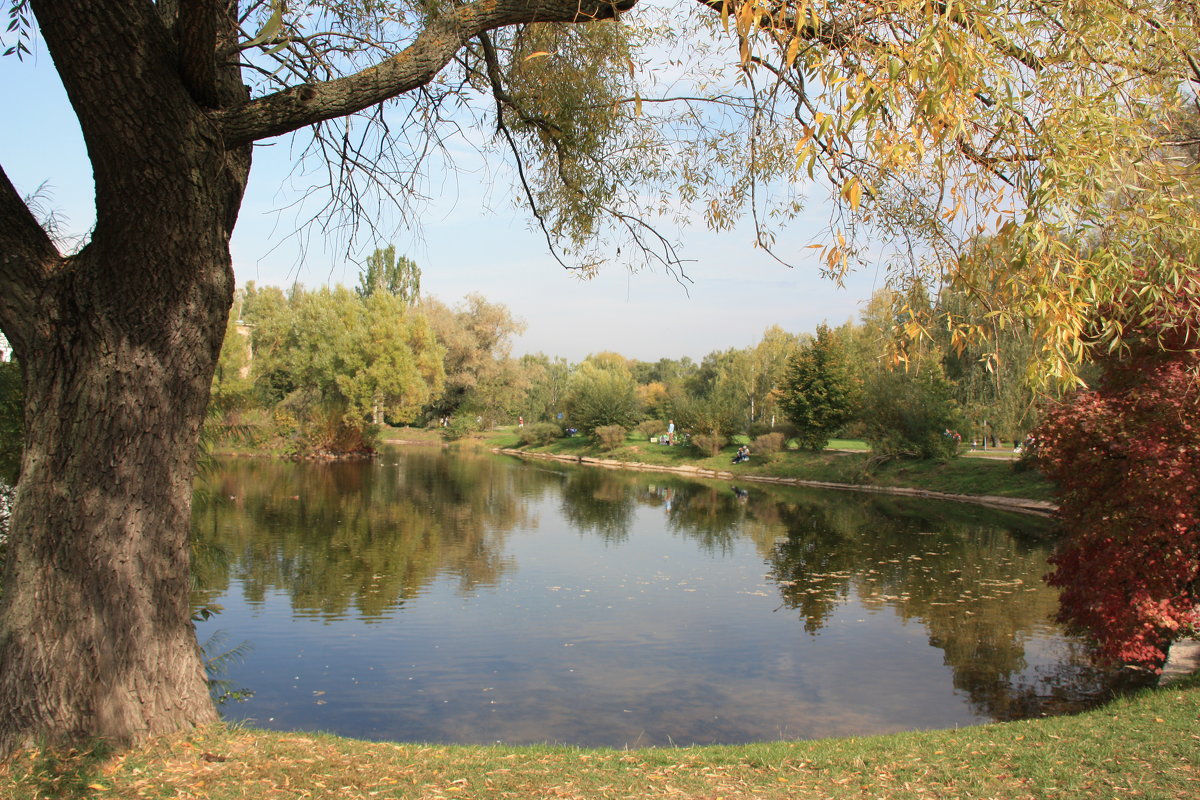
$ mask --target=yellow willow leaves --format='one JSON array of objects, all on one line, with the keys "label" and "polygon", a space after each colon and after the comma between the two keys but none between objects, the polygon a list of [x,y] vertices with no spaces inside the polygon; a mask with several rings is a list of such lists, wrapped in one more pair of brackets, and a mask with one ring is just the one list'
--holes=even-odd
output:
[{"label": "yellow willow leaves", "polygon": [[789,69],[793,66],[799,53],[800,39],[796,37],[792,37],[788,44],[785,56],[785,64]]},{"label": "yellow willow leaves", "polygon": [[[1120,349],[1127,333],[1171,303],[1191,302],[1186,276],[1200,273],[1200,189],[1194,153],[1166,143],[1193,139],[1195,111],[1180,104],[1192,94],[1179,89],[1192,81],[1199,24],[1188,4],[1096,2],[1037,3],[1032,0],[863,0],[859,2],[795,2],[770,10],[759,0],[727,0],[726,19],[739,35],[746,70],[766,64],[799,95],[788,160],[797,174],[827,180],[834,196],[855,218],[845,230],[864,230],[873,221],[948,246],[924,266],[897,266],[897,275],[912,276],[922,269],[954,282],[965,239],[978,234],[1011,238],[1010,262],[985,265],[970,280],[997,328],[1032,324],[1045,375],[1070,382],[1091,348]],[[829,245],[820,247],[822,266],[839,270],[855,249],[831,229]],[[962,329],[955,344],[985,331]]]},{"label": "yellow willow leaves", "polygon": [[863,192],[862,183],[858,176],[852,176],[842,188],[840,193],[843,199],[850,205],[853,210],[858,210],[861,202]]}]

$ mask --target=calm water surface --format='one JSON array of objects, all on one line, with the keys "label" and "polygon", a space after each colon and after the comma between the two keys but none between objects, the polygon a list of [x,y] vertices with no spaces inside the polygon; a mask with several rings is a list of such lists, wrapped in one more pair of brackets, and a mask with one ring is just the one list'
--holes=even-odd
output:
[{"label": "calm water surface", "polygon": [[197,493],[195,512],[197,590],[193,603],[221,608],[198,632],[211,654],[241,645],[246,652],[222,676],[254,697],[224,706],[225,717],[277,729],[319,729],[362,738],[460,743],[547,742],[620,747],[856,735],[959,725],[1075,710],[1106,691],[1102,676],[1089,666],[1087,650],[1051,623],[1057,596],[1041,582],[1049,549],[1046,523],[960,504],[920,502],[879,496],[692,482],[650,473],[624,473],[425,449],[387,451],[374,463],[294,464],[252,460],[223,461]]}]

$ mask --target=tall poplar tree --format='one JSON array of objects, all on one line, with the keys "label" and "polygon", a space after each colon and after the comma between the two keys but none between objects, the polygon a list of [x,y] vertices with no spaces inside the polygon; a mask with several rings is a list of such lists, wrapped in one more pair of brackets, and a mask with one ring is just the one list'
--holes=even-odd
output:
[{"label": "tall poplar tree", "polygon": [[396,296],[409,305],[417,303],[420,298],[420,281],[421,271],[418,265],[406,256],[396,257],[395,246],[389,245],[388,247],[377,249],[367,258],[365,268],[361,271],[359,285],[356,290],[360,296],[365,298],[377,293],[385,293]]}]

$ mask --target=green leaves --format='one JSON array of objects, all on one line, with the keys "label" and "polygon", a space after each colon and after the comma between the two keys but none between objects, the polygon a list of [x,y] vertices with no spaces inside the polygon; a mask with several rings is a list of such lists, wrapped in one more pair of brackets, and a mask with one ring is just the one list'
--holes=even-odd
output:
[{"label": "green leaves", "polygon": [[411,307],[405,297],[385,291],[362,297],[340,286],[310,292],[297,287],[286,300],[278,290],[248,291],[243,317],[251,327],[254,358],[250,366],[262,398],[271,404],[286,400],[301,423],[310,418],[331,431],[343,426],[360,431],[372,422],[410,422],[441,389],[444,381],[443,352],[426,317]]},{"label": "green leaves", "polygon": [[623,363],[607,363],[595,360],[587,360],[580,365],[571,377],[567,401],[569,419],[571,423],[589,435],[599,428],[617,426],[627,429],[631,428],[642,418],[636,390],[637,384]]},{"label": "green leaves", "polygon": [[[31,54],[28,44],[32,37],[31,33],[34,28],[32,21],[33,17],[29,5],[29,0],[11,0],[8,12],[9,22],[5,31],[5,38],[15,35],[16,43],[7,47],[3,51],[4,56],[15,55],[19,60],[23,60],[23,56]],[[0,38],[0,44],[4,40]]]},{"label": "green leaves", "polygon": [[270,4],[272,12],[256,36],[246,42],[243,47],[250,47],[274,41],[282,29],[284,5],[283,0],[271,0]]}]

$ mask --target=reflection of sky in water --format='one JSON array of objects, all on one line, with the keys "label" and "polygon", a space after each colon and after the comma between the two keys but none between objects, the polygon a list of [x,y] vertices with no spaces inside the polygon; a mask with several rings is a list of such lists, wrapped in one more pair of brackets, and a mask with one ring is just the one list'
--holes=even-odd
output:
[{"label": "reflection of sky in water", "polygon": [[[366,623],[353,615],[295,614],[287,592],[271,587],[260,602],[246,603],[238,580],[216,601],[225,610],[200,628],[201,639],[220,629],[231,643],[250,642],[251,652],[224,677],[256,693],[250,701],[224,707],[227,718],[247,718],[264,727],[326,730],[365,738],[452,742],[549,742],[617,746],[687,744],[866,734],[977,723],[988,719],[954,685],[954,672],[919,619],[905,619],[892,604],[862,604],[852,587],[814,635],[805,632],[799,611],[782,605],[779,587],[769,578],[760,545],[745,537],[706,549],[671,525],[664,504],[634,506],[617,541],[573,530],[564,518],[562,497],[555,491],[523,495],[524,514],[503,542],[508,567],[497,582],[464,592],[459,577],[444,570],[397,609]],[[1053,670],[1064,649],[1052,628],[1025,631],[1025,674]]]}]

